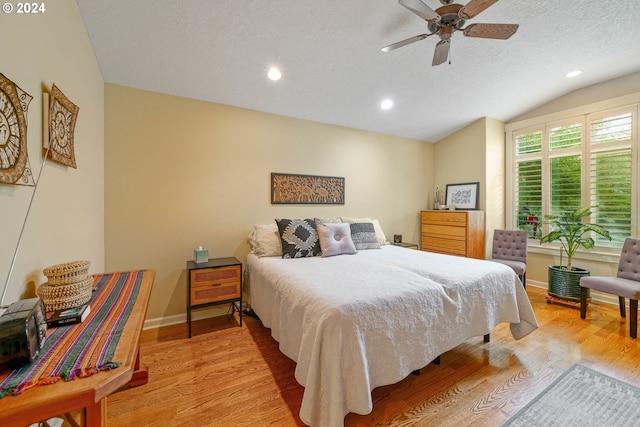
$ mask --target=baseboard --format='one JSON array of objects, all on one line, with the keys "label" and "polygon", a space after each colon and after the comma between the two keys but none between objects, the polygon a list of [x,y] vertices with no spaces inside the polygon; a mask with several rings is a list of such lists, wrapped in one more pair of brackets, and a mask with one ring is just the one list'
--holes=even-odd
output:
[{"label": "baseboard", "polygon": [[[617,308],[619,304],[618,297],[614,295],[591,290],[591,296],[592,300],[597,302],[615,305]],[[531,286],[532,287],[540,288],[546,290],[548,289],[548,284],[545,282],[541,282],[527,279],[526,284],[527,287]]]},{"label": "baseboard", "polygon": [[[144,323],[143,329],[151,329],[168,326],[187,322],[187,317],[186,312],[181,314],[156,318],[152,319],[147,319]],[[194,321],[212,317],[223,316],[230,312],[230,305],[221,305],[217,306],[192,310],[192,321]]]}]

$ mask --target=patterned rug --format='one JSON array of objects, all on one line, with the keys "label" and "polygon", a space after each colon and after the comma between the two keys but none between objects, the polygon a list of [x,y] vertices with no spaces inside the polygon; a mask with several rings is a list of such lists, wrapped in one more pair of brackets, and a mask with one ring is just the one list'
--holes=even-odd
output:
[{"label": "patterned rug", "polygon": [[31,387],[54,383],[62,379],[68,381],[118,367],[119,363],[112,359],[121,334],[135,303],[144,271],[131,271],[115,273],[94,275],[94,294],[90,303],[91,311],[83,323],[79,324],[48,329],[46,339],[38,357],[33,363],[12,371],[0,372],[0,398],[10,394],[17,395]]},{"label": "patterned rug", "polygon": [[503,427],[512,426],[520,426],[533,427],[539,426],[550,427],[554,426],[563,427],[573,426],[580,427],[592,427],[636,426],[640,425],[640,388],[610,377],[581,365],[575,364],[504,424]]}]

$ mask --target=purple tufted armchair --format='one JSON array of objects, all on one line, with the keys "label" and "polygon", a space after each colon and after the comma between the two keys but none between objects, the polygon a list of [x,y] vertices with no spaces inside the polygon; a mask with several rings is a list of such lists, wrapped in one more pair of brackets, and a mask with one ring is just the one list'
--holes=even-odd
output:
[{"label": "purple tufted armchair", "polygon": [[588,276],[580,278],[581,297],[580,315],[582,319],[586,319],[586,311],[588,291],[590,289],[617,295],[619,298],[620,314],[622,318],[626,318],[625,298],[630,298],[630,337],[637,338],[638,301],[640,294],[640,239],[628,238],[624,242],[621,254],[616,277],[604,276]]},{"label": "purple tufted armchair", "polygon": [[527,231],[515,230],[510,230],[494,229],[492,253],[492,261],[499,262],[511,267],[520,279],[526,289],[527,248],[528,235]]}]

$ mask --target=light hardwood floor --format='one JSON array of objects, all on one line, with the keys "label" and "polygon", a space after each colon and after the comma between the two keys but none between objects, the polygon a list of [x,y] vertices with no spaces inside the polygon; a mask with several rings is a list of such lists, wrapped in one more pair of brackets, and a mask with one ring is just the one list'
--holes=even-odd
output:
[{"label": "light hardwood floor", "polygon": [[[374,409],[369,415],[347,414],[344,425],[352,427],[377,426],[499,426],[573,364],[580,363],[614,377],[640,386],[640,343],[628,337],[628,321],[621,319],[616,306],[594,303],[589,306],[586,320],[580,319],[578,308],[546,303],[544,289],[527,288],[540,328],[520,341],[513,340],[507,324],[501,324],[491,333],[491,343],[484,343],[482,337],[473,338],[443,355],[439,367],[432,364],[422,369],[419,376],[410,375],[396,384],[373,390]],[[144,331],[141,344],[141,362],[149,368],[149,384],[118,392],[108,398],[108,425],[112,427],[127,426],[303,426],[298,416],[303,389],[294,379],[295,364],[279,352],[277,344],[259,321],[245,315],[242,327],[237,327],[237,320],[224,317],[194,322],[194,337],[188,340],[186,324]]]}]

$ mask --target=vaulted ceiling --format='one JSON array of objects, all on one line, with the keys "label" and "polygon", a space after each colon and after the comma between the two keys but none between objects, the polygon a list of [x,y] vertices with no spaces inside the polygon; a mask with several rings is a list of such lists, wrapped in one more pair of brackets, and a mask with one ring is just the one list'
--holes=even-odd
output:
[{"label": "vaulted ceiling", "polygon": [[[380,48],[428,31],[426,22],[394,0],[108,0],[77,0],[105,82],[332,124],[434,142],[485,116],[507,121],[538,106],[581,87],[640,71],[640,0],[500,0],[466,23],[519,23],[517,33],[507,40],[465,37],[460,31],[453,34],[448,63],[431,66],[437,35],[385,53]],[[283,78],[274,82],[265,77],[270,66],[280,67]],[[380,102],[387,97],[395,103],[390,110],[381,110]],[[432,10],[441,7],[439,0],[423,0]],[[564,74],[581,69],[582,75],[568,80]]]}]

